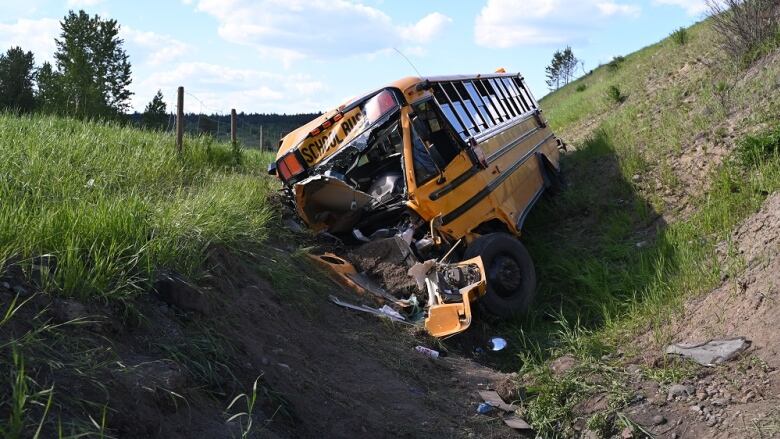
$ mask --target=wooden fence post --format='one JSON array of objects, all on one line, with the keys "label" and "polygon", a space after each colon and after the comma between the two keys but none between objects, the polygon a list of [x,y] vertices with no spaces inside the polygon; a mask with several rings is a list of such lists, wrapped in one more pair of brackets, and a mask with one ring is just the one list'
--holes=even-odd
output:
[{"label": "wooden fence post", "polygon": [[237,118],[236,111],[235,109],[231,109],[231,141],[234,146],[236,145],[237,141]]},{"label": "wooden fence post", "polygon": [[184,99],[184,90],[183,86],[178,86],[177,105],[176,130],[176,144],[177,152],[181,154],[183,147],[184,115],[183,103]]}]

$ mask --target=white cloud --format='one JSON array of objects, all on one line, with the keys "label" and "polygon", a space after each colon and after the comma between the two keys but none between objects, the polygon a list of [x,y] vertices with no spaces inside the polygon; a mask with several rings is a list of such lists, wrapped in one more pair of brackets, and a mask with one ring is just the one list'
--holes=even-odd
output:
[{"label": "white cloud", "polygon": [[686,10],[689,15],[697,15],[702,13],[706,11],[708,7],[705,0],[654,0],[653,4],[660,5],[668,5],[677,6],[682,8]]},{"label": "white cloud", "polygon": [[86,7],[95,6],[103,2],[103,0],[68,0],[67,2],[67,6],[70,7]]},{"label": "white cloud", "polygon": [[475,42],[480,46],[504,48],[523,45],[569,43],[584,38],[589,30],[610,18],[619,15],[637,17],[640,12],[640,7],[633,3],[620,3],[608,0],[488,0],[475,20]]},{"label": "white cloud", "polygon": [[324,84],[304,74],[285,75],[249,69],[238,69],[215,64],[200,62],[184,62],[169,70],[156,71],[135,85],[132,106],[140,112],[158,89],[163,91],[169,108],[174,108],[176,88],[181,85],[185,87],[185,111],[213,113],[226,113],[232,108],[242,111],[286,111],[290,112],[317,111],[325,109],[325,105],[316,100],[316,95],[326,89]]},{"label": "white cloud", "polygon": [[37,20],[23,19],[18,19],[15,23],[5,24],[0,22],[0,48],[8,48],[14,46],[18,46],[27,51],[32,51],[35,55],[36,63],[41,63],[44,61],[52,62],[54,53],[56,49],[55,38],[59,35],[60,29],[59,21],[55,19],[46,18]]},{"label": "white cloud", "polygon": [[130,46],[135,45],[144,51],[148,52],[145,62],[150,65],[155,66],[168,62],[173,61],[188,53],[192,48],[190,45],[166,35],[158,34],[154,32],[137,30],[128,26],[122,26],[120,30],[120,35],[126,42]]},{"label": "white cloud", "polygon": [[434,12],[424,17],[414,24],[402,28],[402,36],[408,40],[419,44],[422,43],[428,43],[438,34],[443,30],[446,25],[452,22],[451,18],[438,12]]},{"label": "white cloud", "polygon": [[218,33],[224,39],[230,42],[254,47],[264,54],[280,58],[287,62],[309,57],[318,58],[342,57],[374,53],[406,42],[423,43],[431,41],[452,19],[440,13],[431,13],[412,25],[402,26],[395,23],[387,14],[376,8],[345,0],[264,0],[260,1],[242,0],[200,0],[197,9],[215,17],[219,24]]},{"label": "white cloud", "polygon": [[602,14],[607,16],[618,15],[624,15],[636,17],[640,15],[641,9],[638,5],[628,4],[620,4],[610,1],[605,2],[601,2],[596,4],[597,7]]}]

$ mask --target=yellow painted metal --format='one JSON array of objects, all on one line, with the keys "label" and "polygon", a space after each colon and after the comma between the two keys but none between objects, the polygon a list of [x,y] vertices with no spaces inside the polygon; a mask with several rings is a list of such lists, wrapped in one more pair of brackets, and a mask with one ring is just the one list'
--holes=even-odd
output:
[{"label": "yellow painted metal", "polygon": [[465,331],[470,326],[472,319],[471,302],[485,294],[486,290],[486,284],[484,268],[480,257],[476,257],[453,265],[467,265],[474,264],[478,266],[482,278],[477,282],[461,289],[462,302],[458,303],[439,303],[428,308],[428,315],[425,320],[425,327],[427,332],[435,337],[447,337]]}]

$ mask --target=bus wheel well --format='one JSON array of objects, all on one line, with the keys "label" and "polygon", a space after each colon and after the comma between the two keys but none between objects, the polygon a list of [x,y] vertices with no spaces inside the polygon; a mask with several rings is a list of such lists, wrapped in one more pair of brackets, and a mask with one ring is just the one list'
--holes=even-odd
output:
[{"label": "bus wheel well", "polygon": [[560,169],[554,165],[550,159],[544,153],[539,153],[538,157],[544,182],[544,187],[549,193],[554,194],[560,192],[562,184],[562,178]]},{"label": "bus wheel well", "polygon": [[486,235],[492,233],[506,233],[511,235],[515,234],[511,230],[507,224],[497,218],[492,219],[482,223],[474,229],[474,232],[482,235]]}]

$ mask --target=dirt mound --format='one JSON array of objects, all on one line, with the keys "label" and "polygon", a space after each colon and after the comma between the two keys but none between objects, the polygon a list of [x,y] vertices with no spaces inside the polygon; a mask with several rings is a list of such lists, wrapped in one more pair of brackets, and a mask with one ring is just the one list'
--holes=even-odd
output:
[{"label": "dirt mound", "polygon": [[[44,422],[44,435],[55,434],[59,422],[75,433],[93,428],[87,420],[105,418],[101,432],[114,437],[241,437],[239,422],[226,423],[228,416],[248,409],[242,398],[228,411],[228,403],[239,393],[251,394],[253,382],[257,379],[256,403],[252,409],[254,426],[252,437],[361,437],[370,434],[381,437],[503,437],[513,432],[499,420],[475,414],[479,389],[514,389],[508,382],[514,378],[455,355],[433,360],[413,350],[418,343],[439,349],[434,340],[416,337],[406,326],[393,326],[373,316],[348,311],[327,301],[328,294],[342,295],[346,301],[355,297],[316,275],[306,259],[269,246],[256,252],[235,253],[222,248],[211,248],[203,277],[192,282],[170,272],[162,273],[158,291],[136,298],[130,305],[138,320],[121,316],[128,311],[98,303],[82,304],[74,300],[63,300],[41,293],[35,294],[0,331],[0,343],[36,334],[36,342],[20,346],[28,370],[35,371],[36,383],[54,386],[55,403]],[[12,278],[0,285],[0,304],[5,310],[14,299],[13,283],[21,280]],[[16,372],[0,363],[0,373]],[[26,284],[27,294],[32,294],[33,286]],[[35,422],[43,414],[33,411]],[[58,346],[54,356],[49,346]],[[0,417],[8,414],[0,406]]]}]

